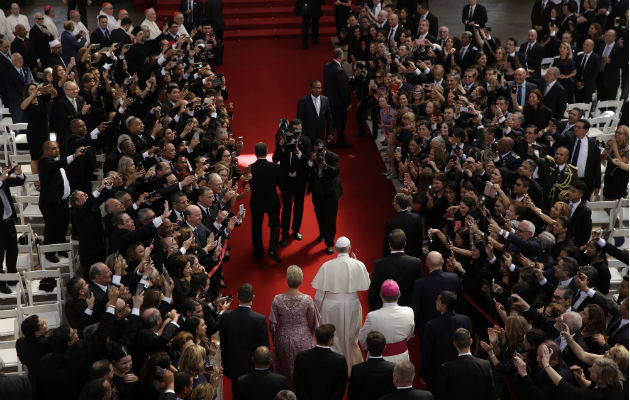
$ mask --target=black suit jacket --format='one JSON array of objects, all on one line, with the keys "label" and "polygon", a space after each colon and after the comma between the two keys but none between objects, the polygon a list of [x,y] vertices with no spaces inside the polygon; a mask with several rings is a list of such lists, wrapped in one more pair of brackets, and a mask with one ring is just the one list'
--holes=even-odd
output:
[{"label": "black suit jacket", "polygon": [[433,395],[429,392],[424,390],[420,390],[411,388],[406,388],[404,389],[397,389],[393,392],[389,394],[382,396],[377,400],[432,400],[434,399]]},{"label": "black suit jacket", "polygon": [[112,43],[111,38],[111,31],[110,34],[110,39],[107,38],[103,33],[100,28],[101,27],[97,27],[90,35],[90,43],[93,44],[100,44],[102,48],[103,47],[110,47]]},{"label": "black suit jacket", "polygon": [[461,67],[462,71],[464,71],[473,64],[475,60],[475,56],[479,50],[472,42],[471,42],[463,56],[463,58],[461,54],[461,47],[457,49],[455,53],[454,52],[455,62]]},{"label": "black suit jacket", "polygon": [[348,400],[374,400],[384,395],[392,392],[396,389],[393,383],[393,374],[394,364],[381,358],[369,358],[364,362],[353,366],[351,372],[348,385],[347,394]]},{"label": "black suit jacket", "polygon": [[0,373],[0,397],[4,400],[19,400],[30,399],[32,395],[32,388],[27,376],[21,376],[5,375],[4,373]]},{"label": "black suit jacket", "polygon": [[314,162],[312,167],[307,167],[307,176],[309,184],[308,186],[307,193],[311,192],[315,195],[320,196],[327,196],[339,199],[343,194],[343,189],[339,175],[339,156],[331,151],[327,150],[325,154],[325,161],[327,165],[323,170],[323,177],[318,177],[318,169],[317,162]]},{"label": "black suit jacket", "polygon": [[627,348],[628,348],[629,336],[629,325],[625,324],[623,327],[619,328],[620,317],[617,316],[611,320],[607,330],[608,337],[607,342],[610,346],[614,346],[616,344],[621,344]]},{"label": "black suit jacket", "polygon": [[[439,25],[439,21],[436,15],[429,11],[425,19],[429,22],[429,34],[436,38],[438,37]],[[420,20],[421,20],[419,15],[414,21],[414,29],[412,33],[416,36],[418,32],[418,28]],[[431,42],[434,43],[436,42]]]},{"label": "black suit jacket", "polygon": [[439,368],[439,382],[437,396],[440,400],[456,400],[465,398],[472,400],[495,399],[495,392],[492,368],[489,361],[467,355],[457,357],[457,358],[442,364]]},{"label": "black suit jacket", "polygon": [[435,388],[437,384],[438,374],[438,370],[443,363],[457,358],[457,351],[453,345],[453,335],[456,329],[463,328],[471,331],[471,323],[469,317],[451,312],[446,312],[428,321],[426,325],[422,342],[422,354],[420,366],[418,373],[420,377],[426,380],[431,388]]},{"label": "black suit jacket", "polygon": [[329,100],[326,96],[320,95],[320,112],[317,114],[310,94],[303,97],[298,101],[297,112],[297,118],[301,120],[303,124],[303,135],[309,137],[312,143],[317,139],[326,139],[328,136],[333,134],[333,123]]},{"label": "black suit jacket", "polygon": [[131,44],[131,37],[127,34],[125,30],[121,28],[115,28],[110,34],[110,41],[113,43],[120,43],[121,45],[130,44]]},{"label": "black suit jacket", "polygon": [[250,209],[264,211],[275,209],[280,209],[280,200],[276,188],[284,189],[285,184],[285,180],[280,166],[265,159],[259,159],[251,165],[252,178],[249,183],[251,188]]},{"label": "black suit jacket", "polygon": [[288,390],[289,386],[286,378],[282,375],[272,372],[268,369],[264,370],[254,370],[253,372],[243,375],[238,378],[237,393],[237,398],[240,400],[273,400],[276,394],[282,390]]},{"label": "black suit jacket", "polygon": [[65,94],[62,93],[57,97],[53,103],[53,111],[52,124],[53,128],[57,133],[57,141],[60,147],[62,156],[67,155],[65,152],[65,146],[67,141],[71,134],[70,123],[71,119],[81,119],[86,120],[85,116],[81,114],[81,110],[85,102],[82,97],[78,96],[76,98],[77,109],[75,109],[70,101]]},{"label": "black suit jacket", "polygon": [[37,26],[33,25],[29,32],[29,39],[36,57],[39,58],[43,65],[45,64],[49,54],[50,54],[50,49],[49,42],[54,40],[54,36],[50,33],[47,35],[43,33],[41,29]]},{"label": "black suit jacket", "polygon": [[225,25],[224,20],[222,15],[223,3],[221,0],[206,0],[205,5],[205,16],[213,27],[215,31],[222,31],[225,29]]},{"label": "black suit jacket", "polygon": [[540,68],[542,60],[544,57],[544,47],[537,42],[534,43],[530,50],[527,53],[526,51],[529,44],[530,43],[526,42],[521,45],[519,51],[524,54],[526,59],[527,69],[534,70],[536,75],[536,76],[540,76]]},{"label": "black suit jacket", "polygon": [[62,55],[50,52],[52,53],[48,54],[47,59],[42,61],[44,65],[48,66],[49,67],[53,67],[57,65],[62,65],[64,68],[67,67],[67,62],[63,59]]},{"label": "black suit jacket", "polygon": [[[0,188],[0,190],[4,191],[6,197],[10,204],[12,213],[11,216],[14,222],[17,222],[17,214],[14,207],[10,191],[10,187],[22,186],[26,180],[25,176],[23,178],[12,176],[5,180]],[[0,200],[0,216],[4,216],[4,203]]]},{"label": "black suit jacket", "polygon": [[587,93],[592,93],[596,87],[596,83],[599,72],[601,60],[599,55],[592,51],[585,64],[583,65],[584,54],[583,52],[577,55],[575,62],[577,67],[577,72],[575,78],[575,82],[581,82],[585,85],[583,90]]},{"label": "black suit jacket", "polygon": [[470,9],[470,5],[468,4],[463,7],[461,21],[464,25],[464,30],[466,31],[473,32],[473,27],[469,25],[466,25],[466,20],[468,20],[470,24],[477,24],[481,27],[485,27],[485,25],[488,20],[487,13],[485,8],[482,4],[477,3],[474,9],[472,20],[469,19]]},{"label": "black suit jacket", "polygon": [[455,310],[459,313],[463,313],[465,309],[465,298],[464,300],[462,285],[458,276],[454,273],[441,271],[440,270],[431,272],[426,276],[415,281],[412,296],[412,306],[415,316],[416,329],[423,333],[425,323],[430,320],[438,316],[439,314],[435,307],[435,301],[439,293],[443,290],[449,290],[455,292],[458,298],[458,305]]},{"label": "black suit jacket", "polygon": [[[198,0],[194,0],[191,8],[189,8],[189,0],[181,0],[178,10],[180,12],[184,15],[184,23],[187,28],[193,27],[195,28],[200,26],[200,20],[202,16],[203,11],[203,7],[202,3]],[[186,11],[190,9],[192,11],[188,14],[186,14]]]},{"label": "black suit jacket", "polygon": [[406,240],[405,253],[414,257],[419,257],[421,253],[422,248],[423,230],[422,221],[419,215],[405,210],[396,212],[398,213],[386,222],[385,232],[384,247],[382,252],[383,256],[390,254],[389,245],[389,235],[393,229],[401,229],[405,232]]},{"label": "black suit jacket", "polygon": [[177,333],[178,327],[173,323],[168,323],[160,335],[157,335],[153,330],[145,328],[140,330],[137,335],[135,348],[136,352],[136,356],[134,358],[140,365],[144,363],[152,353],[156,352],[167,351],[167,345],[173,336]]},{"label": "black suit jacket", "polygon": [[[543,104],[549,108],[552,112],[553,117],[559,120],[562,119],[567,106],[567,98],[565,89],[557,80],[556,82],[543,97]],[[541,86],[541,90],[544,94],[544,92],[546,85],[544,82]]]},{"label": "black suit jacket", "polygon": [[[588,188],[589,192],[584,194],[587,199],[594,188],[601,188],[601,165],[599,149],[596,139],[589,136],[588,141],[588,150],[586,164],[583,178],[581,178]],[[571,154],[570,155],[569,162],[571,162],[573,158],[573,153],[575,146],[575,142],[576,138],[573,132],[571,132],[567,135],[563,135],[562,138],[563,144],[567,146]],[[560,139],[558,142],[560,146]],[[575,174],[577,175],[577,170]]]},{"label": "black suit jacket", "polygon": [[388,279],[392,279],[398,283],[400,290],[400,297],[397,303],[402,306],[411,306],[411,301],[414,282],[422,276],[422,265],[420,259],[403,253],[392,253],[380,259],[375,262],[368,292],[368,300],[369,310],[372,311],[382,307],[382,301],[380,297],[380,291],[382,283]]},{"label": "black suit jacket", "polygon": [[[30,40],[27,37],[23,40],[17,37],[16,37],[11,44],[11,54],[16,53],[20,53],[24,60],[24,65],[32,69],[37,66],[37,61],[35,60],[39,57],[36,54],[34,47]],[[44,62],[45,60],[41,61]]]},{"label": "black suit jacket", "polygon": [[[609,63],[604,63],[604,69],[601,73],[603,79],[602,79],[600,84],[604,87],[609,88],[617,88],[620,83],[620,76],[619,71],[623,64],[623,49],[615,44],[612,49],[609,55],[610,61]],[[602,56],[601,51],[598,55],[601,57]],[[605,45],[602,49],[602,53],[605,47]]]},{"label": "black suit jacket", "polygon": [[58,160],[43,155],[38,161],[39,176],[40,182],[40,190],[39,205],[62,205],[62,197],[64,190],[63,179],[59,170],[62,168],[67,168],[67,157],[62,157]]},{"label": "black suit jacket", "polygon": [[239,306],[235,309],[226,312],[222,315],[220,331],[221,335],[221,350],[225,377],[226,376],[231,379],[235,379],[253,370],[253,366],[251,362],[251,358],[255,350],[259,346],[265,346],[269,347],[269,339],[266,320],[265,316],[254,311],[248,307]]},{"label": "black suit jacket", "polygon": [[329,348],[316,347],[300,352],[296,357],[294,364],[294,390],[297,396],[301,400],[318,400],[322,399],[339,400],[343,399],[346,389],[346,385],[348,377],[346,360],[344,356],[333,351]]},{"label": "black suit jacket", "polygon": [[574,227],[574,241],[576,246],[580,247],[586,244],[590,238],[591,234],[592,227],[591,210],[582,200],[573,213],[571,217]]},{"label": "black suit jacket", "polygon": [[111,251],[119,251],[122,255],[127,251],[128,246],[137,241],[142,242],[150,238],[154,234],[156,229],[154,224],[152,222],[141,226],[132,231],[125,229],[118,229],[114,227],[111,236],[110,242],[112,247]]},{"label": "black suit jacket", "polygon": [[[348,82],[348,79],[342,67],[334,60],[326,64],[323,70],[323,94],[329,99],[331,107],[346,107],[351,104],[350,89]],[[403,27],[399,24],[401,32]]]}]

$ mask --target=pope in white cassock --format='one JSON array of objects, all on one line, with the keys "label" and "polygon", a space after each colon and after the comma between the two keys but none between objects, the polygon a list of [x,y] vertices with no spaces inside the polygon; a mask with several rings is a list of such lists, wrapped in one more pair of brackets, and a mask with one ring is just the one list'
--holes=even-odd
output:
[{"label": "pope in white cassock", "polygon": [[370,282],[369,275],[363,262],[357,260],[354,254],[350,255],[350,239],[341,236],[336,242],[335,247],[337,254],[337,258],[327,261],[321,266],[312,282],[312,287],[316,289],[315,299],[316,305],[320,311],[322,324],[326,323],[334,325],[336,329],[332,349],[345,356],[349,372],[353,366],[363,361],[361,351],[358,345],[358,338],[362,320],[362,310],[358,295],[358,291],[368,290]]}]

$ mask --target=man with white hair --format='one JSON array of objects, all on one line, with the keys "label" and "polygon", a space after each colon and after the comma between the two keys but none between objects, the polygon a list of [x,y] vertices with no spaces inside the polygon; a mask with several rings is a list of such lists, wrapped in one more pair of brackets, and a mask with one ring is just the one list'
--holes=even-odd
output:
[{"label": "man with white hair", "polygon": [[387,343],[382,355],[385,360],[396,363],[399,360],[408,360],[409,356],[407,348],[407,342],[413,334],[415,326],[413,310],[410,307],[398,305],[398,300],[400,296],[400,290],[398,284],[393,279],[387,279],[381,286],[380,294],[383,304],[382,308],[372,311],[367,314],[364,324],[359,333],[359,342],[364,349],[367,349],[367,337],[370,332],[375,331],[381,332],[385,337]]},{"label": "man with white hair", "polygon": [[348,238],[342,236],[336,241],[335,248],[338,254],[336,258],[326,262],[321,266],[312,282],[312,287],[316,289],[315,301],[317,307],[321,314],[321,324],[333,324],[336,328],[332,349],[345,356],[348,366],[348,373],[350,373],[352,366],[363,361],[361,351],[357,343],[361,326],[362,310],[357,291],[364,291],[369,288],[370,278],[364,263],[358,260],[351,251],[351,244]]},{"label": "man with white hair", "polygon": [[150,33],[149,39],[154,39],[158,37],[162,32],[155,21],[157,16],[155,10],[152,8],[148,8],[145,12],[145,19],[141,22],[141,26],[147,27]]},{"label": "man with white hair", "polygon": [[434,398],[430,392],[423,390],[414,389],[412,385],[415,375],[415,368],[413,362],[406,360],[400,360],[395,365],[393,373],[393,382],[396,387],[396,391],[381,397],[380,400],[412,399],[419,400],[433,400]]},{"label": "man with white hair", "polygon": [[90,33],[87,28],[87,27],[82,20],[82,14],[78,11],[72,9],[69,13],[69,20],[73,22],[74,27],[72,33],[76,38],[76,35],[85,35],[87,45],[91,44],[90,43]]},{"label": "man with white hair", "polygon": [[22,25],[27,31],[30,30],[30,26],[29,21],[26,15],[20,14],[20,6],[16,3],[12,3],[10,7],[10,14],[6,16],[6,29],[8,34],[7,41],[12,42],[15,38],[15,29],[17,25]]},{"label": "man with white hair", "polygon": [[60,39],[60,35],[58,30],[54,21],[55,15],[56,17],[56,12],[55,8],[47,4],[44,8],[43,22],[55,39]]},{"label": "man with white hair", "polygon": [[190,36],[189,33],[184,24],[184,18],[183,13],[179,12],[174,15],[174,16],[173,20],[179,25],[177,35],[179,36],[183,36],[185,37]]},{"label": "man with white hair", "polygon": [[510,245],[517,248],[523,255],[531,260],[536,260],[538,256],[542,254],[543,250],[539,240],[534,237],[535,227],[533,223],[527,220],[523,220],[519,224],[516,229],[504,230],[497,224],[491,222],[489,228],[492,232],[496,233],[501,237],[505,239],[505,244]]},{"label": "man with white hair", "polygon": [[98,21],[100,16],[102,15],[106,16],[108,21],[107,25],[107,29],[111,32],[112,30],[116,28],[116,20],[114,16],[113,17],[114,9],[112,4],[108,2],[103,2],[102,7],[97,16],[97,23]]},{"label": "man with white hair", "polygon": [[560,76],[560,71],[557,67],[551,66],[546,72],[544,78],[544,84],[540,86],[543,93],[543,104],[551,109],[553,117],[557,119],[562,119],[567,105],[567,97],[565,89],[557,80]]}]

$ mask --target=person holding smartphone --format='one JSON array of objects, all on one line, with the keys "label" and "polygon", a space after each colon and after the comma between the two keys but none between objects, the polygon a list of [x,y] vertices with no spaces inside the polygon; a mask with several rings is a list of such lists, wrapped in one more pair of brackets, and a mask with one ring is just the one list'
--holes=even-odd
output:
[{"label": "person holding smartphone", "polygon": [[[10,187],[22,186],[26,180],[19,164],[12,167],[7,166],[2,168],[2,173],[0,177],[0,262],[2,262],[6,255],[6,265],[8,273],[16,273],[17,257],[18,253],[17,240],[17,235],[15,225],[17,215],[11,199]],[[0,293],[8,294],[13,293],[4,282],[0,282]],[[0,270],[0,273],[4,271]]]}]

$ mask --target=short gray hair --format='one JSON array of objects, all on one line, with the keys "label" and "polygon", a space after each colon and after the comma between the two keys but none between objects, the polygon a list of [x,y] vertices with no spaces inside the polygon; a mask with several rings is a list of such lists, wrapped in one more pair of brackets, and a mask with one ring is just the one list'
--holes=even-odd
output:
[{"label": "short gray hair", "polygon": [[412,385],[415,374],[415,368],[413,364],[408,360],[401,360],[396,363],[393,371],[393,375],[398,378],[399,382],[398,383],[399,386],[408,386]]},{"label": "short gray hair", "polygon": [[580,314],[576,312],[572,311],[567,311],[562,316],[563,322],[567,324],[570,332],[572,334],[578,331],[582,328],[582,318]]},{"label": "short gray hair", "polygon": [[532,237],[534,235],[535,231],[535,225],[531,222],[527,220],[523,220],[522,222],[527,226],[527,231],[531,233]]}]

